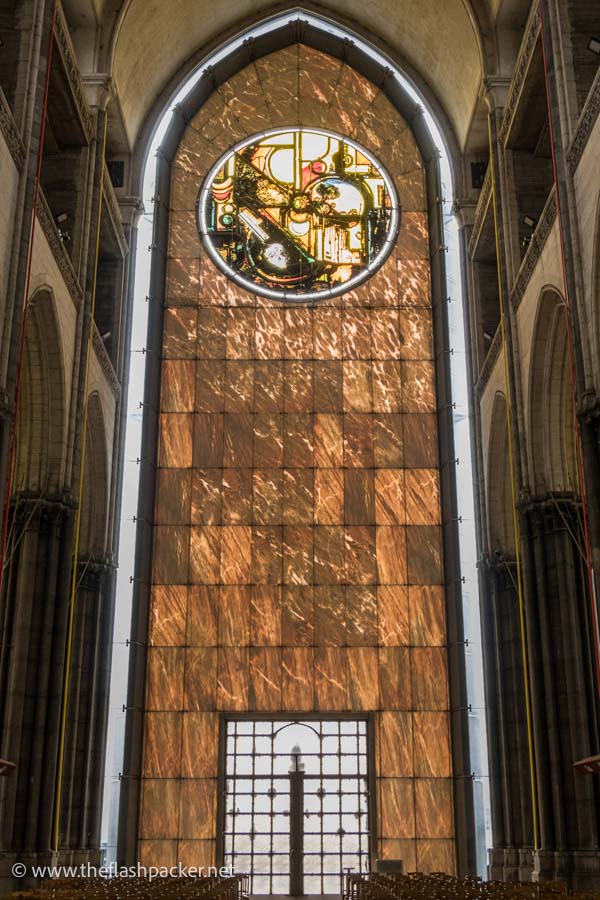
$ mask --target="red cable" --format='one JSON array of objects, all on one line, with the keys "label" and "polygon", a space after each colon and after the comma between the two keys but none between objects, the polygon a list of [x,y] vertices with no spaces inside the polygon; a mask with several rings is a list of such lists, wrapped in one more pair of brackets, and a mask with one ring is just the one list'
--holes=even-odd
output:
[{"label": "red cable", "polygon": [[588,516],[581,437],[577,411],[577,396],[573,338],[563,232],[560,226],[562,218],[558,187],[557,168],[555,150],[555,138],[552,119],[546,50],[544,35],[542,2],[539,0],[538,5],[541,27],[541,38],[547,107],[557,211],[565,300],[565,305],[571,379],[571,388],[579,475],[583,517],[584,537],[589,585],[594,644],[594,652],[596,668],[596,687],[600,701],[600,655],[598,621],[595,594],[595,586],[591,555],[588,521]]},{"label": "red cable", "polygon": [[50,28],[50,33],[45,78],[36,172],[28,257],[28,263],[20,340],[19,358],[15,391],[15,402],[11,433],[9,456],[9,465],[6,486],[6,498],[3,517],[1,550],[0,555],[0,593],[3,585],[7,545],[9,512],[10,508],[11,491],[14,469],[20,393],[21,387],[30,286],[34,238],[37,215],[37,206],[41,176],[46,119],[49,91],[49,86],[57,2],[53,0]]}]

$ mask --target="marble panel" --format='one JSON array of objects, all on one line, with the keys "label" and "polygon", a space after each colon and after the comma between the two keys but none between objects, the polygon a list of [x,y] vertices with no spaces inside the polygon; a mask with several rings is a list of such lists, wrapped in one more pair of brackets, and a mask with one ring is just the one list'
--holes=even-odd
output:
[{"label": "marble panel", "polygon": [[414,712],[414,753],[415,775],[419,777],[451,777],[450,733],[449,716],[447,712]]},{"label": "marble panel", "polygon": [[296,469],[285,469],[283,475],[283,489],[284,493],[283,512],[283,522],[287,525],[295,525],[312,524],[313,520],[313,470],[308,468],[298,468]]},{"label": "marble panel", "polygon": [[402,221],[396,245],[396,253],[400,259],[409,260],[419,259],[428,260],[429,250],[427,219],[426,213],[420,212],[405,212],[402,216]]},{"label": "marble panel", "polygon": [[182,709],[184,669],[184,649],[177,647],[150,647],[148,651],[147,676],[146,709],[158,711],[178,711]]},{"label": "marble panel", "polygon": [[382,858],[387,859],[402,859],[404,872],[414,872],[418,870],[416,862],[416,841],[408,839],[384,839],[380,841]]},{"label": "marble panel", "polygon": [[274,468],[264,469],[255,468],[253,472],[253,523],[260,525],[281,524],[283,515],[283,473],[281,469]]},{"label": "marble panel", "polygon": [[285,466],[290,468],[303,467],[313,467],[313,414],[284,414],[284,446],[283,461]]},{"label": "marble panel", "polygon": [[373,436],[373,417],[367,414],[355,413],[347,413],[344,417],[344,465],[350,467],[373,467],[374,463]]},{"label": "marble panel", "polygon": [[181,753],[182,716],[179,712],[147,712],[144,721],[144,748],[143,777],[168,778],[176,778],[180,776]]},{"label": "marble panel", "polygon": [[404,524],[406,520],[405,511],[405,470],[395,468],[391,469],[385,468],[375,470],[375,522],[380,525],[387,525]]},{"label": "marble panel", "polygon": [[350,710],[370,710],[377,709],[379,705],[378,682],[377,676],[378,664],[378,654],[376,648],[368,647],[351,647],[347,649],[348,682],[347,705]]},{"label": "marble panel", "polygon": [[224,408],[226,412],[235,413],[247,413],[253,411],[254,401],[254,363],[248,360],[228,359],[225,364],[225,377],[223,393]]},{"label": "marble panel", "polygon": [[436,407],[435,402],[434,371],[433,363],[428,361],[408,361],[402,361],[402,398],[404,411],[414,413],[427,413],[434,412]]},{"label": "marble panel", "polygon": [[251,579],[253,584],[257,585],[268,584],[272,585],[281,584],[283,580],[283,530],[281,526],[253,526],[252,531],[252,560]]},{"label": "marble panel", "polygon": [[372,336],[372,355],[375,360],[391,361],[400,359],[402,346],[400,334],[400,319],[398,309],[384,308],[374,310],[372,322],[373,327]]},{"label": "marble panel", "polygon": [[152,587],[151,602],[150,625],[150,644],[156,646],[182,646],[185,642],[186,611],[187,605],[187,587],[183,585],[156,585]]},{"label": "marble panel", "polygon": [[371,309],[352,308],[343,311],[342,327],[343,343],[343,355],[345,359],[371,360]]},{"label": "marble panel", "polygon": [[174,305],[183,300],[187,303],[196,301],[200,283],[199,259],[179,258],[168,258],[166,269],[166,283],[167,305]]},{"label": "marble panel", "polygon": [[376,542],[378,582],[382,584],[405,584],[407,580],[407,546],[405,529],[401,526],[377,526]]},{"label": "marble panel", "polygon": [[372,397],[372,367],[370,362],[352,359],[343,361],[343,376],[344,410],[362,413],[368,413],[372,411],[373,404]]},{"label": "marble panel", "polygon": [[208,468],[219,467],[223,465],[223,442],[224,438],[223,423],[223,416],[218,414],[199,413],[193,416],[194,437],[193,444],[193,464],[195,468]]},{"label": "marble panel", "polygon": [[314,638],[314,644],[321,646],[343,646],[345,642],[345,588],[341,586],[327,585],[329,586],[314,586],[314,621],[315,625]]},{"label": "marble panel", "polygon": [[284,408],[286,412],[304,413],[313,411],[313,365],[312,361],[285,360],[284,365]]},{"label": "marble panel", "polygon": [[183,778],[217,778],[217,770],[219,719],[217,714],[213,712],[188,712],[183,714],[183,728],[181,754],[181,773]]},{"label": "marble panel", "polygon": [[225,359],[226,355],[227,317],[227,310],[220,308],[202,308],[198,309],[197,334],[197,354],[199,359]]},{"label": "marble panel", "polygon": [[435,416],[431,414],[408,414],[403,416],[404,422],[405,450],[404,463],[407,468],[429,468],[437,466],[437,434]]},{"label": "marble panel", "polygon": [[190,520],[191,488],[191,470],[185,469],[157,469],[157,492],[155,518],[155,523],[159,525],[179,525],[188,524]]},{"label": "marble panel", "polygon": [[[366,286],[372,306],[377,308],[382,307],[395,307],[398,303],[398,277],[396,260],[391,257],[383,265],[369,280]],[[374,313],[374,320],[378,313]]]},{"label": "marble panel", "polygon": [[193,360],[166,359],[162,361],[161,378],[161,388],[160,407],[162,412],[171,413],[193,412],[195,403],[195,364]]},{"label": "marble panel", "polygon": [[343,584],[345,580],[345,539],[344,528],[340,526],[316,526],[313,533],[314,543],[314,585],[324,585]]},{"label": "marble panel", "polygon": [[379,681],[381,710],[410,710],[412,706],[411,675],[411,663],[410,650],[405,647],[396,647],[395,646],[379,648]]},{"label": "marble panel", "polygon": [[375,539],[375,528],[371,526],[346,526],[345,531],[345,553],[346,583],[351,584],[375,584],[377,579],[377,569]]},{"label": "marble panel", "polygon": [[186,468],[192,465],[192,437],[193,415],[185,413],[163,413],[160,415],[159,432],[158,465],[164,467]]},{"label": "marble panel", "polygon": [[320,307],[314,310],[314,360],[334,360],[341,359],[342,353],[342,324],[339,310]]},{"label": "marble panel", "polygon": [[283,647],[282,652],[282,708],[291,711],[304,711],[312,709],[313,705],[314,681],[314,667],[313,648],[307,647]]},{"label": "marble panel", "polygon": [[252,466],[253,456],[253,441],[254,425],[253,416],[248,413],[226,413],[223,418],[223,464],[227,467],[239,467],[248,468]]},{"label": "marble panel", "polygon": [[406,307],[427,307],[431,305],[430,275],[429,266],[429,261],[425,259],[407,259],[400,257],[397,262],[398,270],[398,293],[400,305]]},{"label": "marble panel", "polygon": [[203,646],[207,647],[216,646],[217,640],[219,590],[218,586],[191,585],[188,590],[187,611],[187,622],[186,641],[189,646]]},{"label": "marble panel", "polygon": [[250,604],[251,588],[239,585],[220,586],[218,617],[218,645],[223,646],[242,646],[249,644],[250,634]]},{"label": "marble panel", "polygon": [[343,648],[328,646],[314,648],[314,704],[316,710],[333,711],[346,709],[347,703],[347,665],[346,652]]},{"label": "marble panel", "polygon": [[281,641],[284,646],[309,646],[313,644],[314,634],[313,607],[313,587],[306,585],[287,586],[282,589],[281,628]]},{"label": "marble panel", "polygon": [[197,229],[195,209],[189,209],[180,211],[172,210],[170,216],[168,249],[171,256],[178,258],[197,258],[201,250],[200,240]]},{"label": "marble panel", "polygon": [[373,416],[374,442],[374,452],[375,466],[383,468],[395,468],[402,467],[404,463],[404,442],[403,415],[395,413],[377,414]]},{"label": "marble panel", "polygon": [[243,711],[248,707],[249,661],[249,651],[247,647],[219,647],[218,652],[217,695],[217,705],[219,710],[232,711]]},{"label": "marble panel", "polygon": [[433,340],[431,311],[427,309],[401,309],[400,314],[400,333],[402,341],[402,359],[424,360],[433,359]]},{"label": "marble panel", "polygon": [[173,840],[140,840],[138,843],[140,865],[148,867],[153,866],[161,867],[162,866],[170,867],[176,865],[179,858],[177,854],[177,842],[174,838]]},{"label": "marble panel", "polygon": [[351,646],[375,646],[377,642],[377,596],[376,587],[347,585],[346,590],[346,645]]},{"label": "marble panel", "polygon": [[374,360],[372,366],[373,402],[374,412],[389,413],[396,413],[401,411],[402,407],[401,378],[401,368],[399,360]]},{"label": "marble panel", "polygon": [[315,360],[313,367],[314,411],[324,413],[330,412],[335,413],[343,412],[343,374],[341,361],[335,360],[327,360],[323,361]]},{"label": "marble panel", "polygon": [[201,468],[192,470],[190,519],[192,524],[217,525],[221,523],[222,501],[222,488],[223,470],[218,468],[206,469]]},{"label": "marble panel", "polygon": [[399,585],[379,585],[377,589],[378,615],[378,635],[380,646],[408,646],[411,634],[410,628],[409,601],[409,589]]},{"label": "marble panel", "polygon": [[164,315],[163,353],[164,359],[172,359],[193,358],[196,354],[197,332],[197,322],[198,312],[195,307],[166,308]]},{"label": "marble panel", "polygon": [[280,308],[270,307],[256,309],[255,330],[254,339],[255,355],[256,359],[271,360],[282,359],[284,354],[284,310]]},{"label": "marble panel", "polygon": [[253,495],[253,470],[249,468],[223,469],[222,494],[222,523],[229,525],[237,524],[244,525],[252,522]]},{"label": "marble panel", "polygon": [[410,643],[414,646],[441,646],[445,644],[445,609],[443,589],[441,585],[429,585],[425,586],[409,586],[410,622]]},{"label": "marble panel", "polygon": [[227,312],[226,325],[226,354],[229,359],[252,359],[254,355],[255,313],[253,309],[237,308],[229,308]]},{"label": "marble panel", "polygon": [[318,467],[325,467],[330,468],[341,467],[343,463],[343,429],[344,421],[341,415],[330,413],[317,413],[314,417],[314,465]]},{"label": "marble panel", "polygon": [[449,839],[439,839],[435,840],[416,840],[417,854],[416,868],[425,874],[436,872],[443,872],[450,875],[456,875],[456,869],[455,848],[454,841]]},{"label": "marble panel", "polygon": [[380,799],[381,813],[381,838],[412,838],[415,834],[415,812],[414,783],[413,779],[386,778],[381,780],[381,795]]},{"label": "marble panel", "polygon": [[254,390],[254,410],[258,413],[271,413],[283,411],[283,363],[279,360],[256,360],[255,365]]},{"label": "marble panel", "polygon": [[344,473],[344,489],[345,523],[351,525],[372,525],[375,521],[375,474],[373,469],[357,468],[348,468]]},{"label": "marble panel", "polygon": [[284,584],[311,584],[313,580],[313,529],[309,526],[285,526],[283,538],[283,578]]},{"label": "marble panel", "polygon": [[379,720],[379,774],[383,777],[410,777],[414,776],[413,753],[413,721],[412,714],[408,711],[385,711],[380,713]]},{"label": "marble panel", "polygon": [[214,840],[181,840],[177,842],[177,860],[182,866],[193,867],[206,870],[209,866],[215,866],[217,862],[216,857],[216,845]]},{"label": "marble panel", "polygon": [[251,590],[251,633],[250,641],[253,646],[279,646],[282,642],[282,595],[280,586],[264,585],[254,585]]},{"label": "marble panel", "polygon": [[414,709],[426,711],[442,711],[448,709],[447,655],[444,647],[418,647],[411,649],[412,690]]},{"label": "marble panel", "polygon": [[441,550],[441,528],[437,526],[408,526],[406,530],[408,561],[408,582],[412,584],[439,584],[443,581]]},{"label": "marble panel", "polygon": [[439,477],[437,469],[412,469],[406,471],[406,520],[408,525],[433,525],[440,523],[440,508]]},{"label": "marble panel", "polygon": [[214,836],[216,805],[216,779],[182,779],[180,790],[178,836],[183,839],[210,839]]},{"label": "marble panel", "polygon": [[253,456],[255,467],[274,468],[283,466],[284,440],[284,420],[282,415],[275,413],[262,413],[254,416],[253,437],[254,441]]},{"label": "marble panel", "polygon": [[277,647],[250,648],[250,678],[248,702],[250,710],[271,711],[278,711],[281,707],[281,649]]},{"label": "marble panel", "polygon": [[285,308],[284,341],[284,353],[286,359],[314,359],[313,342],[313,311],[309,308]]},{"label": "marble panel", "polygon": [[222,531],[220,569],[220,580],[223,585],[238,585],[251,583],[251,528],[247,526],[223,526]]},{"label": "marble panel", "polygon": [[225,381],[225,361],[217,359],[196,360],[196,378],[195,411],[209,413],[221,413],[225,408],[225,397],[224,393]]},{"label": "marble panel", "polygon": [[[314,469],[314,520],[316,525],[331,525],[342,524],[344,520],[344,470],[333,468]],[[315,441],[315,459],[316,457],[316,439]]]},{"label": "marble panel", "polygon": [[415,779],[416,833],[418,838],[453,838],[452,784],[450,779],[435,778],[437,779]]},{"label": "marble panel", "polygon": [[217,649],[212,647],[195,647],[186,649],[185,666],[184,710],[189,711],[214,711],[217,707]]},{"label": "marble panel", "polygon": [[189,581],[194,584],[216,584],[220,583],[221,553],[221,528],[217,526],[195,526],[189,529]]},{"label": "marble panel", "polygon": [[140,838],[154,840],[176,838],[178,833],[178,817],[180,781],[176,779],[163,779],[147,778],[142,780],[142,790]]},{"label": "marble panel", "polygon": [[155,526],[153,530],[154,539],[153,568],[153,583],[158,584],[181,584],[187,582],[189,529],[184,526]]}]

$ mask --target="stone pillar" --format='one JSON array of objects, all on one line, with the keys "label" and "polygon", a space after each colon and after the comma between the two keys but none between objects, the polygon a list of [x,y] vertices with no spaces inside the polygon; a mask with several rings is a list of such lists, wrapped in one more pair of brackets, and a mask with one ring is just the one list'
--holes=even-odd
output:
[{"label": "stone pillar", "polygon": [[485,558],[480,568],[484,587],[481,606],[484,655],[492,817],[494,845],[490,853],[489,878],[506,881],[530,879],[532,870],[533,827],[528,750],[528,740],[524,696],[523,661],[515,561],[496,553],[493,558]]},{"label": "stone pillar", "polygon": [[598,745],[598,716],[595,692],[586,568],[580,502],[574,497],[549,495],[524,504],[523,511],[528,521],[532,579],[529,601],[531,606],[530,624],[536,628],[528,634],[529,645],[539,648],[542,694],[537,697],[537,719],[541,733],[538,737],[547,749],[547,763],[542,767],[538,748],[537,782],[540,797],[548,797],[550,802],[540,805],[541,846],[534,859],[534,880],[563,879],[577,890],[597,890],[600,883],[600,806],[597,785],[588,777],[575,773],[572,765],[578,759],[592,754]]},{"label": "stone pillar", "polygon": [[15,498],[12,506],[10,539],[7,558],[9,562],[3,588],[3,649],[0,689],[1,756],[18,762],[14,778],[2,779],[0,786],[0,885],[9,886],[10,865],[17,859],[27,863],[46,863],[51,859],[52,832],[68,611],[74,519],[74,508],[61,498],[50,500],[41,497]]}]

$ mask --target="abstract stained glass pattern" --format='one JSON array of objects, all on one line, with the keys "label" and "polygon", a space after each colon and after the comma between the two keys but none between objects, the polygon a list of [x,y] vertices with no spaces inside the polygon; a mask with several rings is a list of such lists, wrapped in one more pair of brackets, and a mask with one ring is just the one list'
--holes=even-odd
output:
[{"label": "abstract stained glass pattern", "polygon": [[[218,829],[219,722],[223,713],[255,720],[371,717],[374,739],[368,755],[375,775],[372,855],[404,859],[405,870],[454,871],[454,834],[432,322],[424,167],[412,133],[381,91],[341,61],[297,45],[257,61],[218,89],[188,126],[173,162],[160,406],[139,853],[143,863],[205,865],[215,863]],[[356,289],[308,303],[283,302],[243,288],[216,265],[199,238],[196,200],[205,177],[235,143],[272,128],[292,130],[300,121],[306,129],[327,127],[369,149],[384,165],[402,202],[402,221],[386,261]]]},{"label": "abstract stained glass pattern", "polygon": [[214,261],[246,288],[267,295],[299,300],[333,294],[356,286],[381,264],[391,249],[398,222],[398,206],[391,180],[370,154],[350,140],[322,131],[294,128],[247,141],[219,161],[206,180],[198,202],[198,228]]}]

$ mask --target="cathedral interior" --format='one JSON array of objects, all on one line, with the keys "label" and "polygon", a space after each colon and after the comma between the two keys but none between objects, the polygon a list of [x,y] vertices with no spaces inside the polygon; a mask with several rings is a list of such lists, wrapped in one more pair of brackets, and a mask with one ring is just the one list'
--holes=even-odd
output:
[{"label": "cathedral interior", "polygon": [[[361,900],[392,898],[600,896],[600,0],[299,0],[0,0],[0,726],[0,894],[35,889],[50,867],[225,868],[232,876],[204,884],[204,897],[335,896]],[[110,895],[79,880],[55,890],[66,900]],[[133,880],[114,900],[149,898],[152,889]],[[154,894],[181,900],[187,888],[165,882]]]}]

